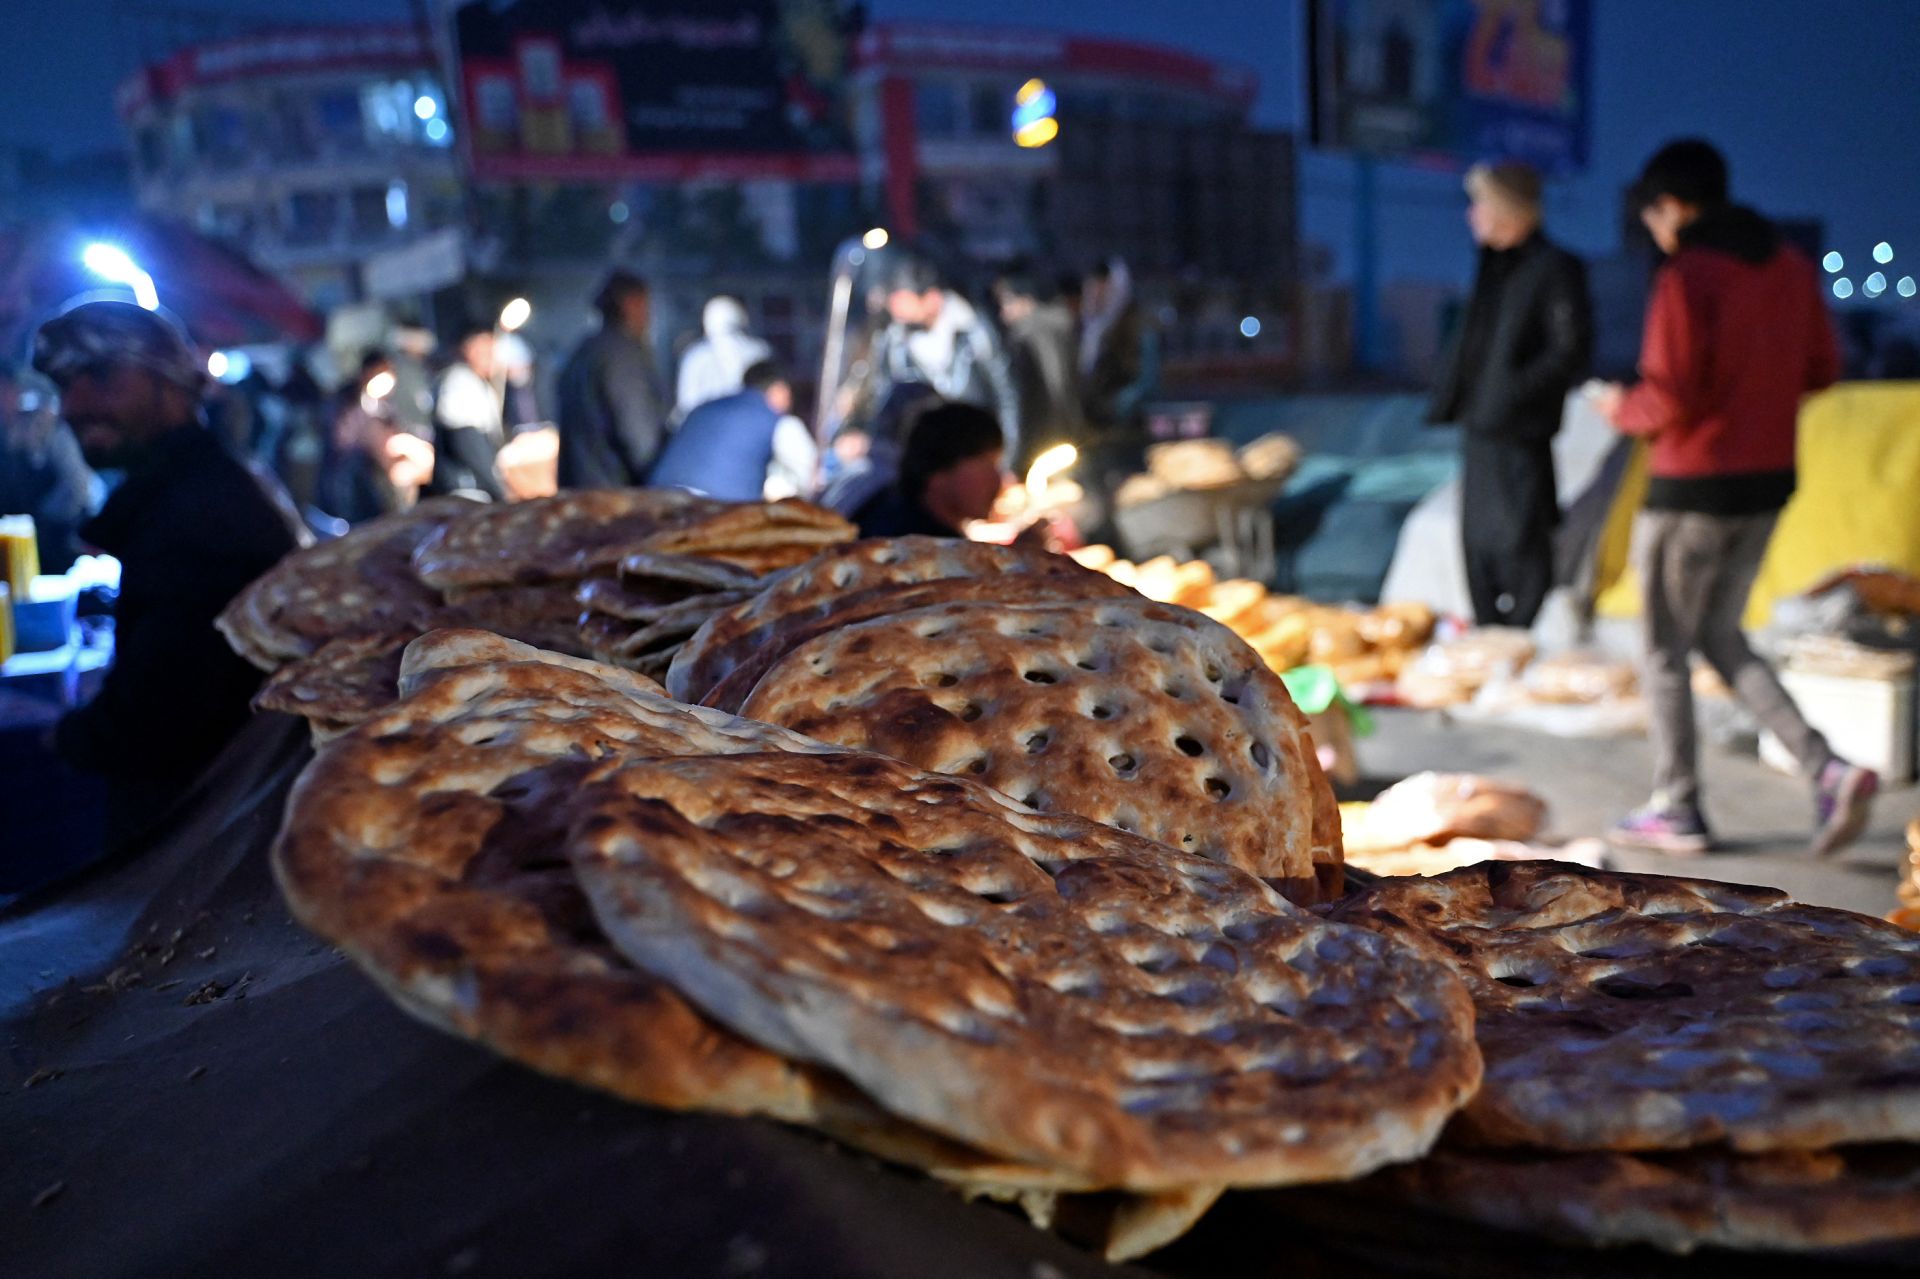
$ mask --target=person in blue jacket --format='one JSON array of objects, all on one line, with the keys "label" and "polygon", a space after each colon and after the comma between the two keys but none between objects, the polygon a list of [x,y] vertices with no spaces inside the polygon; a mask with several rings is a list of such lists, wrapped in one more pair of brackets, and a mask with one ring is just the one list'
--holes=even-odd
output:
[{"label": "person in blue jacket", "polygon": [[[680,487],[722,500],[757,501],[766,496],[809,496],[818,452],[806,426],[791,415],[792,393],[788,376],[775,362],[764,359],[745,370],[742,391],[703,403],[692,410],[664,446],[647,480],[654,487]],[[770,477],[779,491],[769,488]]]}]

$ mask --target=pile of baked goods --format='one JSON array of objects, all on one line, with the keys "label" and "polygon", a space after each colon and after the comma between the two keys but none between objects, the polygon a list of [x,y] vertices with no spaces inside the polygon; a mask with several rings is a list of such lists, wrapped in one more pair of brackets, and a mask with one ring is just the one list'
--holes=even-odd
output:
[{"label": "pile of baked goods", "polygon": [[1470,702],[1490,683],[1520,677],[1538,653],[1529,632],[1514,628],[1484,627],[1428,647],[1402,669],[1398,676],[1397,695],[1404,704],[1429,709],[1460,705]]},{"label": "pile of baked goods", "polygon": [[[1337,812],[1299,713],[1265,660],[1223,624],[1041,551],[911,538],[832,545],[752,586],[713,583],[710,594],[741,593],[677,645],[660,684],[640,673],[471,627],[448,627],[379,590],[383,622],[435,626],[404,643],[390,699],[320,747],[291,794],[272,860],[292,910],[416,1016],[538,1070],[649,1105],[778,1118],[1020,1209],[1115,1258],[1143,1254],[1181,1235],[1225,1192],[1345,1183],[1359,1196],[1574,1238],[1790,1247],[1920,1234],[1920,1177],[1906,1143],[1920,1134],[1920,939],[1876,920],[1795,906],[1767,891],[1522,862],[1345,893]],[[492,563],[492,580],[587,581],[637,555],[689,554],[690,534],[582,565],[578,529],[561,545],[535,533],[508,550],[464,534],[444,563]],[[425,580],[431,534],[402,557],[369,539],[330,582]],[[1743,1226],[1782,1197],[1765,1179],[1785,1175],[1801,1190],[1792,1228]],[[1649,1178],[1682,1188],[1647,1206]]]},{"label": "pile of baked goods", "polygon": [[440,627],[472,627],[526,641],[542,648],[659,675],[683,640],[714,610],[736,601],[770,571],[792,566],[855,534],[851,524],[803,501],[727,504],[676,490],[592,490],[498,507],[443,497],[355,528],[344,536],[293,553],[235,598],[216,623],[237,653],[269,674],[255,704],[307,718],[320,739],[342,731],[393,701],[402,649],[418,635]]},{"label": "pile of baked goods", "polygon": [[1891,922],[1910,930],[1920,931],[1920,818],[1908,825],[1906,833],[1908,853],[1901,867],[1901,874],[1897,889],[1899,905],[1888,917]]},{"label": "pile of baked goods", "polygon": [[1137,564],[1118,557],[1111,547],[1095,544],[1070,553],[1081,565],[1099,570],[1150,599],[1195,609],[1232,629],[1256,649],[1272,669],[1283,672],[1308,663],[1330,666],[1344,688],[1359,690],[1394,680],[1431,638],[1438,620],[1430,607],[1416,602],[1385,604],[1372,609],[1319,604],[1299,597],[1273,594],[1261,583],[1244,579],[1219,580],[1211,565],[1201,560],[1178,561],[1163,555]]},{"label": "pile of baked goods", "polygon": [[1450,967],[1472,992],[1485,1080],[1428,1159],[1386,1171],[1353,1189],[1376,1206],[1397,1202],[1449,1217],[1591,1245],[1646,1244],[1677,1253],[1701,1247],[1778,1251],[1851,1248],[1920,1237],[1920,938],[1869,917],[1797,904],[1778,891],[1708,881],[1596,871],[1552,862],[1491,863],[1431,878],[1390,879],[1337,905],[1329,916],[1411,944]]},{"label": "pile of baked goods", "polygon": [[1179,492],[1217,490],[1247,483],[1281,483],[1296,469],[1302,454],[1298,443],[1283,433],[1269,433],[1238,449],[1225,439],[1205,438],[1182,440],[1149,446],[1146,455],[1147,470],[1128,477],[1117,490],[1114,501],[1123,508],[1141,505]]}]

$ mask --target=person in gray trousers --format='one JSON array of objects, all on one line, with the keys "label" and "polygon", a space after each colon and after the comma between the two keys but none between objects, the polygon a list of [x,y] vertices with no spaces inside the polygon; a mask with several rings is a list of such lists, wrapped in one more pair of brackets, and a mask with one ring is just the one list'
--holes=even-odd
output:
[{"label": "person in gray trousers", "polygon": [[1653,802],[1615,826],[1613,841],[1672,852],[1705,852],[1713,841],[1701,810],[1689,655],[1700,652],[1759,722],[1790,750],[1814,789],[1816,853],[1831,854],[1860,836],[1879,780],[1873,772],[1840,759],[1807,721],[1741,631],[1742,614],[1781,510],[1794,490],[1796,421],[1802,397],[1835,381],[1840,364],[1816,269],[1759,214],[1729,202],[1726,162],[1710,144],[1692,139],[1671,143],[1651,158],[1634,191],[1643,222],[1665,256],[1650,298],[1637,384],[1598,390],[1595,405],[1619,430],[1648,440],[1650,490],[1636,533],[1656,762]]}]

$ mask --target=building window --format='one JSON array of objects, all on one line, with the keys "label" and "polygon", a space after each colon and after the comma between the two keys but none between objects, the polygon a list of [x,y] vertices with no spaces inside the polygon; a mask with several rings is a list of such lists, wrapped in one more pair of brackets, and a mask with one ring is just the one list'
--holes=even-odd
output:
[{"label": "building window", "polygon": [[196,152],[210,166],[217,169],[234,169],[246,165],[250,154],[250,139],[246,116],[235,107],[214,104],[193,113],[193,128]]},{"label": "building window", "polygon": [[313,106],[318,138],[325,150],[333,154],[359,154],[367,150],[367,130],[364,122],[360,94],[350,87],[320,92],[315,97]]},{"label": "building window", "polygon": [[935,139],[950,139],[960,135],[962,128],[962,110],[959,86],[949,82],[925,81],[915,86],[914,96],[917,131],[921,137]]},{"label": "building window", "polygon": [[[296,192],[287,197],[282,209],[282,228],[285,241],[290,245],[313,245],[330,241],[337,231],[339,210],[335,193],[330,192]],[[384,222],[384,191],[376,188],[380,193],[382,218]]]},{"label": "building window", "polygon": [[316,132],[307,96],[299,92],[280,90],[273,93],[268,106],[270,144],[275,158],[285,161],[308,161],[317,157],[319,150]]},{"label": "building window", "polygon": [[354,186],[349,192],[348,205],[348,224],[350,237],[357,242],[381,239],[387,235],[391,227],[388,210],[388,188],[383,185]]},{"label": "building window", "polygon": [[139,128],[136,135],[136,150],[138,167],[141,176],[150,178],[163,175],[168,169],[168,149],[166,133],[163,125],[149,124]]},{"label": "building window", "polygon": [[968,134],[980,138],[1011,135],[1014,90],[1009,86],[985,83],[973,85],[968,95],[969,105]]}]

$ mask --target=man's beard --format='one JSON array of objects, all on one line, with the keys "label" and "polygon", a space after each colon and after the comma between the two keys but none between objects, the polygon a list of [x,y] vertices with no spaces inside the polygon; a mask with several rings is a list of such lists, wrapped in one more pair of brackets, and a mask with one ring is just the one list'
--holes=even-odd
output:
[{"label": "man's beard", "polygon": [[85,461],[93,470],[129,470],[138,462],[143,452],[142,448],[131,441],[124,431],[110,423],[89,423],[85,425],[74,425],[73,429]]}]

